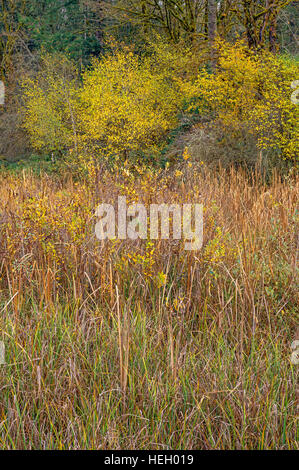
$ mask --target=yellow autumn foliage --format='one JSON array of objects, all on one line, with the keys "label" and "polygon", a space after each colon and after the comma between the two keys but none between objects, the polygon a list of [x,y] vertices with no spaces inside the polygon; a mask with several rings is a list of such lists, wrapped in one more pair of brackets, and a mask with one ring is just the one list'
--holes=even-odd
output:
[{"label": "yellow autumn foliage", "polygon": [[192,112],[195,108],[202,117],[208,113],[210,119],[214,119],[230,133],[245,130],[254,135],[259,149],[278,149],[283,158],[295,160],[298,154],[298,107],[291,98],[293,92],[292,83],[299,77],[298,62],[265,51],[255,52],[248,49],[244,42],[240,41],[233,45],[219,40],[216,44],[217,65],[214,72],[204,65],[205,55],[203,50],[197,52],[193,49],[176,50],[158,41],[152,44],[149,55],[139,56],[127,49],[116,49],[109,55],[94,60],[91,67],[84,71],[80,83],[74,66],[66,59],[45,56],[43,68],[36,78],[25,83],[25,126],[34,148],[52,151],[71,150],[72,159],[99,156],[126,159],[133,155],[156,154],[168,131],[176,127],[179,114],[183,109]]},{"label": "yellow autumn foliage", "polygon": [[42,56],[40,72],[35,76],[37,77],[26,80],[23,87],[24,89],[23,125],[29,136],[33,147],[39,150],[54,152],[63,150],[69,148],[76,147],[77,143],[77,121],[78,117],[77,106],[78,73],[73,63],[62,54],[54,55],[45,55]]},{"label": "yellow autumn foliage", "polygon": [[206,68],[200,71],[196,79],[192,81],[181,81],[181,90],[194,107],[194,102],[201,113],[210,112],[227,130],[233,132],[244,128],[256,136],[258,147],[262,149],[272,148],[279,149],[284,158],[295,159],[298,155],[299,130],[298,125],[298,108],[291,99],[293,81],[299,76],[299,67],[296,61],[264,51],[257,53],[248,49],[245,43],[241,41],[233,45],[219,40],[217,44],[218,63],[216,72],[212,73]]},{"label": "yellow autumn foliage", "polygon": [[94,61],[92,69],[85,72],[83,76],[83,85],[80,92],[81,107],[80,114],[82,137],[83,141],[100,149],[102,153],[110,155],[127,156],[133,151],[155,150],[156,146],[160,139],[176,122],[180,99],[178,91],[162,72],[154,68],[150,58],[140,58],[131,52],[125,51]]}]

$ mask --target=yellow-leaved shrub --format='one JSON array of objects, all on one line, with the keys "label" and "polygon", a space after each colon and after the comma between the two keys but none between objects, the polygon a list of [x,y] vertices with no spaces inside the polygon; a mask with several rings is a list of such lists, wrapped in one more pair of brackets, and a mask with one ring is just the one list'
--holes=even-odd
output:
[{"label": "yellow-leaved shrub", "polygon": [[141,58],[128,51],[122,52],[118,51],[115,55],[110,55],[93,62],[93,67],[85,72],[83,76],[83,85],[80,92],[80,99],[81,103],[80,116],[82,139],[87,146],[99,149],[100,153],[125,157],[129,156],[131,152],[151,150],[155,151],[160,140],[170,128],[176,124],[178,111],[181,98],[173,82],[167,78],[163,72],[154,67],[151,58]]},{"label": "yellow-leaved shrub", "polygon": [[282,157],[295,160],[298,155],[299,132],[298,127],[298,107],[291,100],[292,89],[291,84],[299,75],[299,67],[295,60],[289,60],[281,56],[272,54],[266,51],[255,52],[248,49],[243,41],[233,45],[219,40],[217,44],[217,68],[214,74],[204,68],[193,81],[181,81],[181,89],[188,100],[202,113],[209,112],[223,125],[228,132],[237,132],[241,129],[246,129],[256,137],[258,148],[263,149],[273,148],[281,150]]},{"label": "yellow-leaved shrub", "polygon": [[75,149],[77,158],[87,155],[106,157],[112,155],[117,158],[128,157],[133,152],[155,152],[158,148],[161,139],[169,129],[176,125],[178,113],[182,98],[178,87],[165,68],[158,65],[153,57],[138,57],[128,50],[122,51],[118,50],[111,54],[93,61],[92,66],[84,72],[80,84],[70,62],[57,56],[44,56],[40,73],[33,79],[24,82],[24,125],[35,148],[48,151]]},{"label": "yellow-leaved shrub", "polygon": [[77,111],[77,107],[78,73],[73,63],[62,54],[50,55],[42,55],[40,70],[35,77],[24,81],[23,88],[24,89],[23,126],[29,135],[32,146],[38,150],[53,152],[60,151],[70,148],[76,147],[78,138],[77,123],[78,116]]}]

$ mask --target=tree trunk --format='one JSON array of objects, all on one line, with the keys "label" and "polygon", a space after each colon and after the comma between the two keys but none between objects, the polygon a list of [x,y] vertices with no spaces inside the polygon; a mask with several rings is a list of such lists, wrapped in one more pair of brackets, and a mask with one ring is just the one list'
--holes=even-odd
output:
[{"label": "tree trunk", "polygon": [[213,44],[215,40],[217,28],[217,1],[215,0],[207,0],[208,21],[208,35],[210,43]]},{"label": "tree trunk", "polygon": [[244,18],[245,20],[244,25],[246,29],[246,33],[248,45],[249,48],[253,48],[256,49],[258,45],[258,41],[257,39],[255,27],[254,20],[252,16],[251,6],[251,0],[243,0],[243,4]]},{"label": "tree trunk", "polygon": [[215,41],[217,30],[217,1],[215,0],[207,0],[207,4],[206,5],[207,9],[208,29],[208,36],[210,51],[211,68],[214,70],[216,66],[216,60]]},{"label": "tree trunk", "polygon": [[277,52],[277,22],[278,12],[274,5],[273,4],[274,10],[270,13],[272,13],[269,28],[269,47],[270,51],[274,53]]}]

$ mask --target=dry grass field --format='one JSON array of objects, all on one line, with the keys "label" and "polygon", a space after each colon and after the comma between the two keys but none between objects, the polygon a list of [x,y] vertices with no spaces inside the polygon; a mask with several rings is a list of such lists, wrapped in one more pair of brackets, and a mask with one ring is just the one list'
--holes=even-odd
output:
[{"label": "dry grass field", "polygon": [[[104,171],[94,179],[76,181],[71,175],[50,176],[46,173],[38,177],[28,170],[21,173],[0,172],[0,338],[5,344],[5,364],[0,365],[0,448],[8,449],[298,449],[298,431],[296,416],[298,411],[297,366],[290,361],[291,343],[294,339],[298,322],[298,273],[296,266],[298,251],[298,208],[299,180],[294,174],[283,180],[276,175],[266,184],[257,172],[248,176],[241,170],[209,170],[205,165],[186,162],[175,169],[154,171],[143,168],[125,169],[110,173]],[[187,252],[178,240],[98,241],[94,235],[95,209],[99,202],[114,203],[118,195],[125,195],[130,202],[141,201],[146,205],[155,202],[198,202],[204,205],[204,242],[201,250]]]}]

